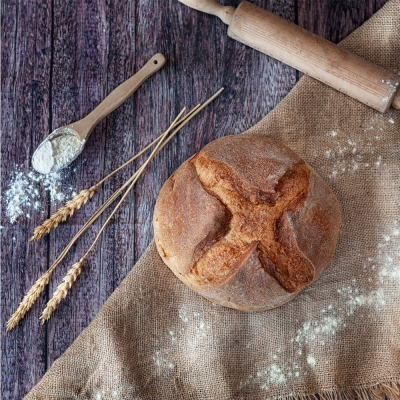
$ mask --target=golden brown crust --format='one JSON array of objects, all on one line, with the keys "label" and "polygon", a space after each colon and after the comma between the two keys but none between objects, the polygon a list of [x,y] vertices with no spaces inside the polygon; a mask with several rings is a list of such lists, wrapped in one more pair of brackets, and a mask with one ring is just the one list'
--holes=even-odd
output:
[{"label": "golden brown crust", "polygon": [[328,265],[335,249],[340,222],[340,211],[336,198],[316,172],[288,148],[262,135],[241,134],[213,141],[180,167],[169,179],[161,190],[156,204],[153,221],[157,248],[164,261],[179,278],[197,292],[214,301],[226,306],[246,310],[261,310],[275,307],[289,300],[303,288],[317,278]]}]

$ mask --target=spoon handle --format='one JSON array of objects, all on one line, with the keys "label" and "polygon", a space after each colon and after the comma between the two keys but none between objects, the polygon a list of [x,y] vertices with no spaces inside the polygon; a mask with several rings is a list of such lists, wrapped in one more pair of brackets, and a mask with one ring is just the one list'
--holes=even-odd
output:
[{"label": "spoon handle", "polygon": [[85,118],[66,126],[76,131],[82,140],[86,140],[94,128],[100,121],[124,102],[142,85],[142,83],[163,66],[165,65],[166,59],[162,54],[157,53],[135,74],[116,88],[89,114]]}]

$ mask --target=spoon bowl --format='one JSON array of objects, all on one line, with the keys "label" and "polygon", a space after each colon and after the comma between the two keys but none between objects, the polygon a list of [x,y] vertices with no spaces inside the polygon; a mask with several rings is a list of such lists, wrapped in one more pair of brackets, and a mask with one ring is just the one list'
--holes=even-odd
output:
[{"label": "spoon bowl", "polygon": [[45,174],[58,171],[67,166],[78,157],[83,150],[86,141],[81,139],[76,131],[67,127],[62,127],[55,130],[42,141],[35,151],[32,157],[32,167],[38,172]]}]

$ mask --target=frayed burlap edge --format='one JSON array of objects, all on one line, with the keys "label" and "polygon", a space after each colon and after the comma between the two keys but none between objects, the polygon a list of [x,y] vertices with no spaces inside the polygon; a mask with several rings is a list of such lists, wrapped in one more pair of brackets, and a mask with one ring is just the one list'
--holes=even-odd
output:
[{"label": "frayed burlap edge", "polygon": [[382,382],[369,387],[349,389],[339,390],[333,390],[321,391],[320,393],[310,394],[302,394],[273,397],[268,400],[382,400],[386,399],[395,400],[400,400],[400,382],[390,381],[392,382]]}]

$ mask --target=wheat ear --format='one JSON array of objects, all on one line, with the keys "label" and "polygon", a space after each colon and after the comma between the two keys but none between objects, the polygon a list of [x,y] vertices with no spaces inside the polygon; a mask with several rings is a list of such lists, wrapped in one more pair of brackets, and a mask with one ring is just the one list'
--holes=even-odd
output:
[{"label": "wheat ear", "polygon": [[99,185],[95,185],[90,188],[82,190],[65,204],[65,205],[61,207],[47,219],[39,226],[35,228],[33,236],[29,238],[29,241],[38,240],[67,219],[73,215],[75,211],[79,209],[93,196],[95,192]]},{"label": "wheat ear", "polygon": [[40,317],[40,322],[42,326],[51,316],[53,312],[61,301],[67,295],[68,291],[79,275],[80,275],[85,258],[83,256],[78,262],[74,264],[63,279],[63,281],[57,288],[52,297],[47,304]]},{"label": "wheat ear", "polygon": [[48,271],[40,277],[26,294],[17,309],[7,322],[6,333],[16,327],[18,323],[22,320],[26,313],[33,305],[48,283],[51,275],[51,271]]}]

